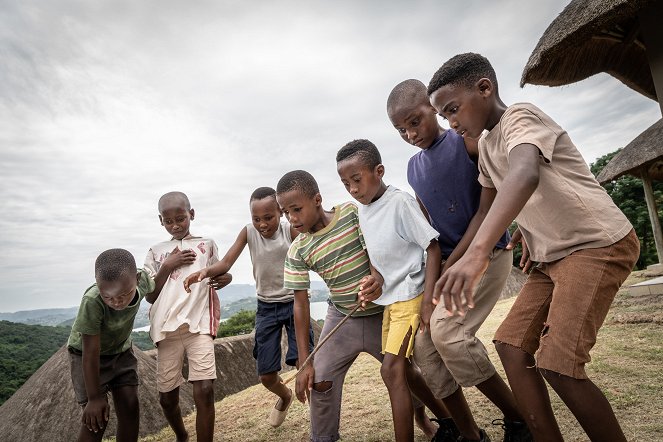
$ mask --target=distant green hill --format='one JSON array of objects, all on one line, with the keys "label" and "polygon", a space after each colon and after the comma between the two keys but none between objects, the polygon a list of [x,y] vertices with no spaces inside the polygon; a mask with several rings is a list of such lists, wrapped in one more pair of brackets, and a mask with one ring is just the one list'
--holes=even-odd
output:
[{"label": "distant green hill", "polygon": [[2,320],[0,324],[0,404],[7,400],[53,353],[66,343],[70,332],[70,328],[20,324]]}]

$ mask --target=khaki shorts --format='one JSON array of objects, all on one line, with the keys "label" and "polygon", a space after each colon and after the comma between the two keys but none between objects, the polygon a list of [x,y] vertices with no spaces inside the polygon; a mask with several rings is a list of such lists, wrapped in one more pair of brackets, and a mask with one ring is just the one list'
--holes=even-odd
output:
[{"label": "khaki shorts", "polygon": [[175,331],[166,333],[166,338],[158,342],[157,349],[157,390],[163,393],[171,391],[180,386],[184,381],[182,371],[185,353],[188,361],[189,371],[188,382],[216,379],[216,369],[213,337],[209,335],[189,332],[188,325],[184,324]]},{"label": "khaki shorts", "polygon": [[406,301],[397,302],[384,307],[382,326],[382,353],[399,354],[406,336],[410,333],[409,343],[408,343],[405,357],[408,358],[412,355],[414,339],[418,329],[420,320],[420,310],[423,297],[423,293],[414,298]]},{"label": "khaki shorts", "polygon": [[577,379],[586,379],[585,364],[591,360],[589,353],[596,341],[597,333],[605,318],[618,289],[632,270],[639,255],[639,240],[632,229],[624,238],[607,247],[579,250],[557,261],[541,264],[532,271],[506,318],[496,332],[494,340],[514,346],[535,356],[537,368],[548,370]]},{"label": "khaki shorts", "polygon": [[414,361],[420,368],[425,379],[431,390],[437,398],[443,399],[454,393],[460,386],[469,387],[482,383],[494,375],[496,371],[488,356],[485,346],[475,335],[493,309],[500,296],[512,267],[512,251],[496,248],[490,254],[488,266],[477,285],[474,294],[474,307],[468,310],[464,316],[448,316],[443,304],[438,304],[431,317],[429,331],[417,334],[414,347]]}]

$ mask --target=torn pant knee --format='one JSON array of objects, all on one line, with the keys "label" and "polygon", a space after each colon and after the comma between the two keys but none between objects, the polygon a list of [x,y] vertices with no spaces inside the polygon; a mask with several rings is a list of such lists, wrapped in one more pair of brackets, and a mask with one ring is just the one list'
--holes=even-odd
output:
[{"label": "torn pant knee", "polygon": [[333,383],[332,381],[320,381],[322,382],[314,383],[313,385],[313,389],[318,392],[321,393],[325,393],[332,389]]}]

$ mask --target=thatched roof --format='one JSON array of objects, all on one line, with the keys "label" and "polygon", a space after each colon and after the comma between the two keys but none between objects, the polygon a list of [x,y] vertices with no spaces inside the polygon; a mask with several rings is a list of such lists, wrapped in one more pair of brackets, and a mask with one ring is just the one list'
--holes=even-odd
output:
[{"label": "thatched roof", "polygon": [[525,83],[553,86],[558,86],[576,82],[601,72],[606,72],[615,77],[631,88],[656,101],[656,94],[644,45],[641,37],[637,15],[639,11],[658,0],[572,0],[546,30],[531,55],[521,78],[521,88]]},{"label": "thatched roof", "polygon": [[637,176],[641,176],[640,170],[646,167],[651,178],[657,180],[663,180],[663,118],[655,123],[639,135],[617,154],[610,161],[597,176],[597,180],[601,183],[607,182],[626,174]]},{"label": "thatched roof", "polygon": [[[0,408],[0,441],[6,442],[19,441],[46,441],[75,440],[80,428],[81,409],[76,402],[71,381],[68,351],[65,346],[60,349],[31,376]],[[215,350],[217,369],[217,380],[215,384],[215,400],[219,401],[227,395],[235,393],[258,383],[255,361],[252,354],[254,334],[215,339]],[[134,352],[138,360],[138,367],[141,384],[139,388],[140,414],[140,435],[143,436],[157,432],[168,425],[160,406],[156,382],[156,350],[144,352],[134,347]],[[183,415],[189,414],[194,408],[191,384],[185,383],[180,389],[180,405]],[[116,426],[115,414],[111,400],[111,416],[105,437],[115,436]],[[316,342],[321,330],[319,325],[312,321]],[[283,339],[282,346],[287,344]]]}]

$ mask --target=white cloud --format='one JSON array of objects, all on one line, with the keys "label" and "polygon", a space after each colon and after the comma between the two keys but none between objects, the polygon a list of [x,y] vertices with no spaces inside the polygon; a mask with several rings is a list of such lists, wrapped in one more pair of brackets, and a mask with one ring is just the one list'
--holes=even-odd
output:
[{"label": "white cloud", "polygon": [[[308,169],[319,181],[326,206],[349,199],[335,174],[334,154],[351,138],[370,138],[382,149],[388,182],[407,189],[405,163],[415,150],[401,142],[386,117],[385,100],[392,87],[405,78],[418,78],[426,83],[442,62],[458,52],[477,51],[489,57],[496,68],[504,101],[533,101],[565,126],[588,162],[625,144],[660,117],[657,105],[604,75],[564,88],[518,87],[521,71],[543,30],[563,8],[565,0],[544,3],[521,0],[488,3],[478,1],[458,2],[310,1],[266,2],[201,1],[194,4],[176,1],[87,1],[59,0],[48,2],[0,2],[0,133],[2,182],[0,197],[6,210],[0,221],[3,239],[0,251],[6,258],[1,268],[0,311],[76,305],[92,278],[93,261],[99,252],[110,247],[127,247],[141,263],[149,246],[168,237],[156,219],[156,201],[161,194],[174,188],[188,193],[198,214],[191,230],[215,238],[223,251],[229,246],[242,226],[248,222],[248,197],[255,186],[274,185],[282,174],[293,169]],[[249,255],[245,253],[233,270],[236,282],[251,283]]]}]

